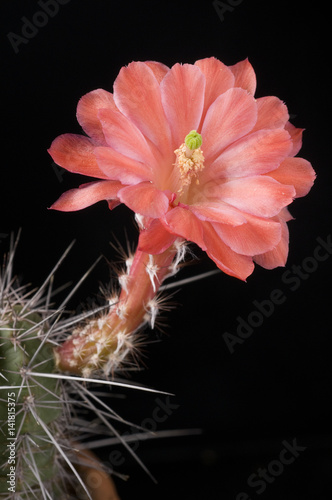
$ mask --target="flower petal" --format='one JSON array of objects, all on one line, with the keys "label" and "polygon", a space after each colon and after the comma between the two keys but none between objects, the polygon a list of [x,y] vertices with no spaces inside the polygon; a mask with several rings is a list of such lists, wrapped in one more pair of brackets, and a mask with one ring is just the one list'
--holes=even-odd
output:
[{"label": "flower petal", "polygon": [[94,151],[97,162],[100,169],[106,175],[108,179],[118,180],[124,184],[136,184],[143,181],[150,180],[152,176],[151,171],[148,166],[140,162],[130,158],[120,153],[109,147],[96,147]]},{"label": "flower petal", "polygon": [[237,253],[250,256],[254,256],[274,249],[280,241],[281,235],[281,227],[279,223],[275,221],[252,216],[247,213],[247,223],[240,226],[233,227],[223,224],[213,224],[214,229],[219,236],[231,249]]},{"label": "flower petal", "polygon": [[272,96],[262,97],[256,100],[258,113],[257,120],[252,132],[256,130],[262,129],[266,129],[283,128],[287,122],[289,118],[287,107],[281,100],[276,97]]},{"label": "flower petal", "polygon": [[296,191],[295,197],[301,197],[307,195],[314,183],[316,175],[309,161],[298,157],[289,157],[284,160],[277,169],[266,175],[272,178],[283,184],[293,185]]},{"label": "flower petal", "polygon": [[114,150],[128,157],[151,166],[156,166],[157,162],[144,136],[138,128],[124,115],[117,111],[101,109],[98,114],[107,145],[111,147]]},{"label": "flower petal", "polygon": [[148,228],[144,230],[140,233],[138,245],[138,249],[147,253],[156,254],[162,253],[168,249],[174,242],[178,237],[166,230],[164,226],[159,219],[154,219]]},{"label": "flower petal", "polygon": [[143,134],[154,143],[161,152],[168,155],[170,152],[170,144],[171,136],[170,132],[161,101],[161,96],[159,83],[152,69],[146,64],[142,62],[132,62],[128,66],[121,69],[114,83],[114,100],[116,105],[123,114],[132,121]]},{"label": "flower petal", "polygon": [[305,129],[299,128],[297,128],[289,122],[287,122],[285,126],[285,130],[290,134],[293,144],[293,147],[290,153],[290,156],[295,156],[300,150],[302,146],[302,135]]},{"label": "flower petal", "polygon": [[84,175],[103,179],[107,179],[107,175],[103,173],[98,166],[94,153],[94,146],[90,139],[84,136],[73,134],[64,134],[57,137],[52,143],[48,151],[51,156],[56,163],[70,172],[77,173]]},{"label": "flower petal", "polygon": [[189,241],[194,242],[204,250],[207,250],[203,238],[203,230],[201,221],[189,210],[178,206],[168,212],[165,217],[162,221],[164,224],[166,229],[172,233],[182,237]]},{"label": "flower petal", "polygon": [[276,247],[272,250],[262,254],[254,257],[254,261],[261,266],[267,269],[273,269],[277,267],[284,267],[286,263],[288,255],[289,245],[289,233],[287,225],[284,221],[280,219],[281,229],[281,237],[280,241]]},{"label": "flower petal", "polygon": [[205,79],[200,69],[196,66],[188,64],[181,65],[176,63],[166,75],[160,85],[163,108],[168,121],[171,127],[173,142],[173,150],[177,148],[183,143],[186,136],[192,129],[197,130],[201,119],[204,102]]},{"label": "flower petal", "polygon": [[154,61],[145,61],[145,63],[153,72],[154,74],[159,84],[170,69],[169,67],[162,63]]},{"label": "flower petal", "polygon": [[239,62],[234,65],[230,66],[229,67],[235,77],[234,87],[240,87],[246,90],[251,94],[254,95],[256,90],[256,76],[252,66],[249,62],[249,59],[244,60]]},{"label": "flower petal", "polygon": [[235,77],[229,68],[219,60],[214,57],[202,59],[195,61],[195,66],[198,66],[205,77],[206,83],[204,100],[203,119],[208,109],[218,96],[234,86]]},{"label": "flower petal", "polygon": [[276,169],[279,165],[288,155],[292,147],[292,142],[288,133],[283,129],[275,129],[273,130],[259,130],[239,140],[226,149],[213,163],[209,168],[204,170],[202,174],[206,180],[216,178],[239,177],[250,175],[255,175],[265,173]]},{"label": "flower petal", "polygon": [[156,188],[149,182],[142,182],[138,184],[124,187],[118,192],[118,196],[122,203],[126,204],[128,207],[136,213],[153,218],[158,218],[163,216],[169,208],[169,199],[165,193]]},{"label": "flower petal", "polygon": [[222,202],[205,201],[187,207],[190,211],[196,215],[199,219],[205,221],[218,222],[231,225],[232,226],[237,226],[243,224],[247,221],[243,213],[227,204]]},{"label": "flower petal", "polygon": [[123,187],[121,183],[113,181],[97,181],[81,185],[78,189],[74,189],[64,192],[60,197],[50,208],[61,211],[75,211],[83,209],[93,204],[102,200],[113,200],[117,198],[118,191]]},{"label": "flower petal", "polygon": [[290,204],[295,196],[295,188],[291,185],[285,185],[278,182],[268,176],[254,176],[236,179],[220,184],[215,190],[222,201],[244,212],[250,214],[260,217],[271,217],[277,215],[281,209]]},{"label": "flower petal", "polygon": [[209,108],[204,121],[201,132],[203,141],[202,148],[207,163],[212,162],[227,146],[249,133],[255,124],[257,117],[257,107],[254,98],[244,90],[239,88],[233,88],[228,90],[217,98]]},{"label": "flower petal", "polygon": [[294,219],[290,213],[288,209],[289,208],[283,208],[278,215],[278,220],[284,221],[286,222]]},{"label": "flower petal", "polygon": [[235,252],[221,240],[211,223],[206,222],[203,226],[204,230],[204,239],[207,249],[206,251],[208,255],[222,271],[231,276],[244,280],[254,271],[254,265],[251,257],[239,254]]},{"label": "flower petal", "polygon": [[102,89],[97,89],[84,95],[78,102],[76,115],[79,123],[86,134],[88,135],[99,144],[103,145],[105,142],[104,136],[98,116],[98,112],[100,109],[115,110],[117,109],[112,94]]}]

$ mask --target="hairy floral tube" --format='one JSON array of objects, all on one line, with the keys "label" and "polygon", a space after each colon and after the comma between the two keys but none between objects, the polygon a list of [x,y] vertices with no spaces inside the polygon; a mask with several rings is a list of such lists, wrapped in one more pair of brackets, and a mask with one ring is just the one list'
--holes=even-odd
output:
[{"label": "hairy floral tube", "polygon": [[93,319],[74,331],[71,337],[64,342],[56,351],[57,365],[60,370],[87,375],[94,371],[101,369],[107,374],[115,372],[122,364],[126,364],[134,351],[139,328],[148,322],[153,326],[158,309],[156,298],[159,288],[165,277],[176,272],[178,263],[183,255],[183,242],[179,240],[159,255],[153,255],[143,252],[138,249],[132,258],[127,260],[127,269],[119,278],[119,282],[122,286],[119,296],[110,298],[109,312],[97,319]]}]

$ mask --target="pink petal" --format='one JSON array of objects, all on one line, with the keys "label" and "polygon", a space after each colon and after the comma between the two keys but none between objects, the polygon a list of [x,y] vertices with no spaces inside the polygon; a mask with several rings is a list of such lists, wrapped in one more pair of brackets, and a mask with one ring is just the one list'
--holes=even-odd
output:
[{"label": "pink petal", "polygon": [[50,208],[61,211],[75,211],[83,209],[93,204],[102,200],[111,200],[116,199],[118,191],[123,187],[119,182],[109,181],[101,181],[99,182],[93,182],[82,185],[77,189],[73,189],[65,192],[60,197]]},{"label": "pink petal", "polygon": [[156,188],[149,182],[143,182],[135,185],[124,187],[118,192],[118,196],[122,203],[126,204],[128,207],[136,213],[153,218],[158,218],[163,216],[169,208],[169,199],[165,193]]},{"label": "pink petal", "polygon": [[271,217],[277,215],[282,208],[290,204],[295,196],[295,189],[290,185],[284,185],[267,176],[253,176],[236,179],[220,184],[216,191],[221,201],[227,203],[241,211],[245,212],[245,217],[247,213],[260,217]]},{"label": "pink petal", "polygon": [[203,230],[201,221],[199,221],[191,211],[184,208],[178,206],[168,212],[165,217],[162,221],[164,224],[166,229],[172,233],[182,237],[188,241],[192,241],[205,250],[206,248],[203,238]]},{"label": "pink petal", "polygon": [[88,135],[99,144],[103,145],[105,142],[104,136],[100,122],[98,118],[98,112],[100,109],[115,110],[117,109],[114,102],[113,95],[110,93],[102,89],[97,89],[88,93],[81,98],[78,103],[76,116],[79,123],[87,135]]},{"label": "pink petal", "polygon": [[125,116],[122,113],[110,110],[100,110],[98,114],[105,138],[107,144],[116,151],[128,157],[138,161],[143,162],[151,166],[156,166],[157,162],[144,136],[136,126]]},{"label": "pink petal", "polygon": [[254,98],[244,90],[239,88],[233,88],[228,90],[217,98],[209,108],[204,121],[201,134],[203,139],[202,149],[207,163],[209,163],[219,156],[223,149],[232,143],[250,132],[256,122],[257,116],[257,107]]},{"label": "pink petal", "polygon": [[296,197],[301,197],[307,195],[314,183],[316,175],[311,165],[306,159],[290,157],[284,160],[277,169],[267,175],[272,178],[283,184],[293,185],[296,191]]},{"label": "pink petal", "polygon": [[294,219],[290,213],[288,209],[289,208],[283,208],[278,215],[278,220],[286,222]]},{"label": "pink petal", "polygon": [[148,166],[142,163],[125,156],[109,147],[97,147],[95,150],[95,156],[100,170],[106,175],[108,179],[118,180],[124,184],[133,184],[148,180],[152,178],[151,170]]},{"label": "pink petal", "polygon": [[196,215],[200,220],[205,221],[218,222],[235,226],[243,224],[246,222],[245,216],[238,210],[228,205],[227,203],[210,201],[205,201],[187,207],[190,211]]},{"label": "pink petal", "polygon": [[145,61],[145,64],[153,71],[154,75],[159,83],[160,83],[166,74],[170,69],[170,68],[163,64],[159,62],[153,61]]},{"label": "pink petal", "polygon": [[275,249],[254,257],[254,261],[261,266],[267,269],[273,269],[280,266],[283,267],[286,263],[288,255],[289,243],[289,233],[287,225],[284,221],[280,220],[281,228],[282,230],[280,242],[278,244]]},{"label": "pink petal", "polygon": [[285,126],[285,130],[289,133],[293,142],[293,147],[291,151],[290,152],[290,156],[295,156],[300,150],[302,146],[302,137],[303,131],[306,129],[297,128],[289,122],[287,122]]},{"label": "pink petal", "polygon": [[154,219],[148,229],[141,231],[139,238],[138,249],[147,253],[156,254],[162,253],[168,249],[174,242],[178,237],[166,230],[162,224],[159,219]]},{"label": "pink petal", "polygon": [[218,96],[234,86],[235,79],[231,70],[219,60],[213,57],[197,60],[194,65],[198,66],[205,77],[206,83],[204,100],[203,119],[208,109]]},{"label": "pink petal", "polygon": [[170,154],[170,140],[171,136],[170,132],[161,101],[161,96],[159,83],[154,73],[147,64],[140,62],[132,62],[126,67],[121,68],[119,74],[114,83],[114,99],[115,103],[119,109],[128,119],[132,121],[143,134],[154,143],[163,154]]},{"label": "pink petal", "polygon": [[205,80],[204,76],[198,67],[190,64],[175,64],[166,75],[160,85],[163,106],[166,116],[171,128],[173,140],[173,149],[177,148],[183,143],[186,136],[192,129],[197,130],[200,122],[204,103]]},{"label": "pink petal", "polygon": [[204,225],[204,239],[207,249],[206,251],[208,255],[224,273],[238,278],[244,280],[254,271],[254,265],[251,257],[239,254],[236,253],[223,242],[216,232],[211,223],[206,222]]},{"label": "pink petal", "polygon": [[281,227],[279,223],[274,221],[247,215],[247,223],[240,226],[233,227],[223,224],[213,224],[214,229],[218,235],[231,249],[237,253],[245,255],[252,256],[269,251],[275,248],[280,241],[281,235]]},{"label": "pink petal", "polygon": [[98,166],[94,153],[94,146],[90,139],[84,136],[72,134],[64,134],[57,137],[52,143],[48,151],[51,156],[56,163],[70,172],[77,173],[84,175],[103,179],[107,179],[107,175],[102,172]]},{"label": "pink petal", "polygon": [[258,114],[257,121],[253,130],[266,129],[283,128],[287,122],[289,118],[287,107],[281,100],[276,97],[272,96],[262,97],[256,100]]},{"label": "pink petal", "polygon": [[239,177],[250,175],[255,175],[265,173],[276,169],[289,153],[292,147],[292,142],[287,132],[283,129],[276,129],[272,130],[259,130],[239,140],[224,151],[213,163],[209,168],[204,170],[203,173],[205,180],[216,178]]},{"label": "pink petal", "polygon": [[234,87],[240,87],[246,90],[254,96],[256,89],[256,76],[252,66],[247,59],[244,60],[239,62],[234,65],[230,66],[229,67],[235,77]]}]

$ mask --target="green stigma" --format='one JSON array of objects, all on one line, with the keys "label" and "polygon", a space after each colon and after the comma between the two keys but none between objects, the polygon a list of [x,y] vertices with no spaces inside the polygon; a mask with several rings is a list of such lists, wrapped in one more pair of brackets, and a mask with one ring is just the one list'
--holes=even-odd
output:
[{"label": "green stigma", "polygon": [[185,138],[185,143],[188,148],[188,149],[193,150],[198,149],[202,144],[202,136],[194,130],[192,130]]}]

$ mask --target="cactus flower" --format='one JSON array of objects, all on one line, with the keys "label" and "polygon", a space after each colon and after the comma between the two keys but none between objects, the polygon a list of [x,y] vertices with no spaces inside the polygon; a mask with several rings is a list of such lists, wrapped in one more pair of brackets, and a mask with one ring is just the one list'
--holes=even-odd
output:
[{"label": "cactus flower", "polygon": [[87,136],[64,134],[54,140],[49,151],[54,161],[65,169],[98,179],[63,194],[51,208],[64,211],[80,210],[101,200],[107,200],[111,209],[122,202],[139,215],[142,225],[139,241],[139,249],[150,254],[161,254],[178,238],[193,242],[203,249],[223,272],[244,280],[253,272],[255,262],[269,269],[285,264],[288,251],[288,235],[287,222],[291,217],[286,207],[297,197],[307,194],[313,183],[315,175],[309,162],[296,156],[301,146],[302,130],[290,124],[286,105],[275,96],[254,98],[256,83],[254,70],[247,59],[229,67],[212,57],[197,61],[193,64],[175,64],[171,69],[158,62],[134,62],[122,68],[115,81],[113,94],[101,89],[93,91],[83,96],[78,103],[77,118]]},{"label": "cactus flower", "polygon": [[256,78],[251,64],[246,60],[229,67],[212,57],[190,64],[175,64],[171,69],[158,62],[134,62],[122,68],[115,81],[113,94],[99,88],[83,96],[78,103],[77,119],[86,135],[64,134],[54,140],[49,150],[54,161],[69,171],[98,179],[64,193],[50,208],[65,211],[79,210],[105,199],[111,209],[122,203],[134,211],[140,230],[138,248],[125,272],[119,278],[121,292],[110,304],[109,312],[75,331],[57,351],[57,361],[59,369],[88,375],[93,371],[102,369],[106,375],[118,368],[127,352],[133,350],[136,332],[148,320],[153,328],[158,307],[157,292],[164,278],[175,273],[183,256],[186,242],[194,242],[227,274],[245,280],[253,271],[255,262],[268,269],[284,265],[288,254],[288,234],[287,221],[292,218],[287,208],[294,198],[307,194],[314,182],[315,174],[309,162],[296,156],[301,146],[302,130],[290,124],[286,105],[275,96],[255,98]]}]

